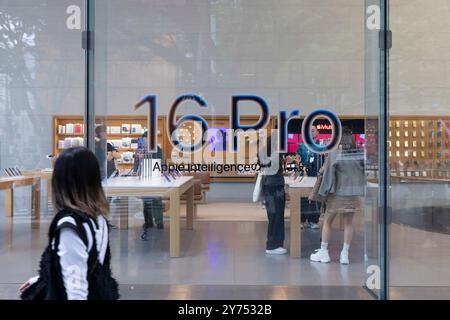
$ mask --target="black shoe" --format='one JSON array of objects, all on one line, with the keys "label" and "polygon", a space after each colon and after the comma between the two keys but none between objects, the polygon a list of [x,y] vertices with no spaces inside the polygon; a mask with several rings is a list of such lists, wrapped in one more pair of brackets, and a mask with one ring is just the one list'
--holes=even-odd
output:
[{"label": "black shoe", "polygon": [[141,235],[141,240],[146,241],[148,241],[147,235],[147,231],[145,228],[143,232]]},{"label": "black shoe", "polygon": [[164,229],[164,225],[162,222],[160,223],[157,224],[157,229]]},{"label": "black shoe", "polygon": [[149,228],[153,228],[154,226],[154,225],[153,221],[148,222],[150,223],[145,223],[143,224],[143,228],[144,230]]}]

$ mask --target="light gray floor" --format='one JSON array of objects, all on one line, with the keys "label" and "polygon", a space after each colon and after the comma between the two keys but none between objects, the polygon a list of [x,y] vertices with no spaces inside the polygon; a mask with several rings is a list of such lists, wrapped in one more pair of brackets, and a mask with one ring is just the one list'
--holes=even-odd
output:
[{"label": "light gray floor", "polygon": [[[362,295],[366,298],[370,297],[362,288],[365,278],[362,257],[361,238],[355,241],[353,263],[348,266],[342,266],[335,261],[330,264],[311,263],[307,258],[312,249],[317,247],[319,240],[319,232],[308,230],[303,233],[303,259],[292,259],[288,256],[265,256],[265,244],[266,222],[232,221],[228,222],[214,221],[203,221],[197,222],[193,231],[183,228],[181,233],[182,241],[181,247],[182,257],[171,260],[168,255],[169,237],[167,222],[164,230],[152,229],[149,234],[149,241],[140,241],[140,220],[136,219],[129,230],[113,230],[111,234],[111,242],[113,261],[113,270],[122,286],[123,298],[163,298],[167,296],[181,297],[186,290],[190,292],[188,296],[201,299],[211,297],[211,290],[216,298],[252,298],[275,297],[289,299],[312,297],[320,299],[320,292],[329,297],[356,298]],[[17,285],[35,273],[41,252],[45,245],[48,222],[44,222],[38,230],[30,227],[29,218],[25,216],[16,216],[13,223],[8,223],[6,219],[1,220],[1,241],[0,260],[3,266],[0,270],[0,298],[15,298]],[[332,259],[337,260],[340,248],[331,245]],[[288,222],[285,227],[288,233]]]},{"label": "light gray floor", "polygon": [[[360,287],[315,286],[267,286],[223,285],[148,285],[144,284],[134,285],[121,284],[120,289],[121,299],[126,300],[343,300],[369,300],[374,298],[364,288]],[[0,284],[0,299],[15,299],[17,296],[17,284]]]},{"label": "light gray floor", "polygon": [[[308,259],[309,254],[319,246],[320,233],[312,230],[302,231],[302,259],[292,259],[288,256],[268,256],[264,254],[267,222],[263,221],[197,221],[193,231],[185,230],[183,221],[181,252],[183,257],[172,259],[168,256],[169,239],[168,220],[164,230],[151,229],[148,242],[140,241],[142,218],[138,215],[131,215],[129,230],[112,230],[111,241],[114,273],[121,284],[122,298],[128,299],[370,299],[371,297],[363,287],[366,279],[364,257],[364,233],[359,223],[355,223],[356,229],[351,251],[351,264],[343,267],[337,262],[342,241],[342,231],[335,230],[330,246],[332,264],[311,263]],[[450,298],[448,279],[441,279],[441,287],[436,290],[422,285],[428,283],[433,275],[448,275],[443,265],[450,260],[450,256],[440,254],[439,248],[448,235],[431,234],[401,226],[395,226],[393,251],[395,255],[392,261],[396,272],[404,275],[401,282],[397,276],[393,280],[401,287],[392,289],[392,299],[421,298]],[[44,215],[40,229],[31,228],[29,216],[18,214],[12,221],[0,217],[0,298],[17,299],[17,285],[35,274],[40,255],[47,242],[46,234],[50,217]],[[289,244],[289,223],[287,219],[286,228],[286,244]],[[420,248],[420,253],[424,260],[416,260],[416,248]],[[427,279],[423,282],[415,275],[418,270]],[[418,283],[412,288],[411,278]],[[433,261],[431,268],[427,261]],[[404,266],[400,272],[398,266]]]}]

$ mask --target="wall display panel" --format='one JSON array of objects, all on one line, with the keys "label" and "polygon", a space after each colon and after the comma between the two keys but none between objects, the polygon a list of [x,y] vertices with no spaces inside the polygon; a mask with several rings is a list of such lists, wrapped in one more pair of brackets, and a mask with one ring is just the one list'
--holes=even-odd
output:
[{"label": "wall display panel", "polygon": [[450,117],[436,116],[392,116],[389,122],[389,151],[391,170],[393,176],[400,177],[409,177],[443,179],[450,179]]},{"label": "wall display panel", "polygon": [[[209,139],[201,150],[193,153],[188,152],[178,152],[171,147],[167,148],[172,152],[172,162],[177,163],[210,164],[214,163],[223,164],[247,164],[251,165],[257,163],[256,154],[256,149],[258,136],[250,136],[239,139],[239,146],[238,151],[232,151],[232,132],[228,115],[217,115],[213,116],[203,115],[202,117],[207,121],[210,130]],[[209,170],[213,182],[254,182],[256,171],[249,169],[233,167],[229,170]],[[180,126],[180,140],[186,143],[194,143],[200,140],[201,133],[200,126],[192,122],[186,122]],[[241,116],[240,122],[242,126],[256,124],[260,116]],[[276,119],[272,117],[265,128],[269,132],[274,126]],[[183,162],[184,156],[186,158]]]}]

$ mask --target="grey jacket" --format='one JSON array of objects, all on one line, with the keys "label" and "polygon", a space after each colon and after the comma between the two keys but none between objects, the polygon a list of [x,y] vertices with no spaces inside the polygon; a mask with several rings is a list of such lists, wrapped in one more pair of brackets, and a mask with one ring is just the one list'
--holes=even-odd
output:
[{"label": "grey jacket", "polygon": [[326,167],[318,193],[322,196],[326,197],[330,194],[334,194],[340,196],[363,196],[365,192],[365,186],[366,184],[364,170],[364,156],[363,152],[343,153],[340,151],[334,151],[328,157]]}]

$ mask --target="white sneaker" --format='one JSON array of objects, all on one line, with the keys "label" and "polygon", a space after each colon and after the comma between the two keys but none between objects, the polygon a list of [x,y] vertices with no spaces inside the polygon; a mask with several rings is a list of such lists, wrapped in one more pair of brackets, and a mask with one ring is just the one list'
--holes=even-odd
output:
[{"label": "white sneaker", "polygon": [[282,247],[278,247],[278,248],[270,250],[266,250],[266,254],[277,255],[282,255],[287,253],[287,250],[286,249]]},{"label": "white sneaker", "polygon": [[309,223],[309,227],[314,230],[315,230],[319,229],[319,225],[316,223]]},{"label": "white sneaker", "polygon": [[328,263],[330,262],[330,258],[329,255],[328,250],[318,249],[316,251],[310,255],[310,260],[315,262]]},{"label": "white sneaker", "polygon": [[344,265],[348,265],[349,263],[349,256],[348,251],[341,251],[340,256],[340,263]]}]

